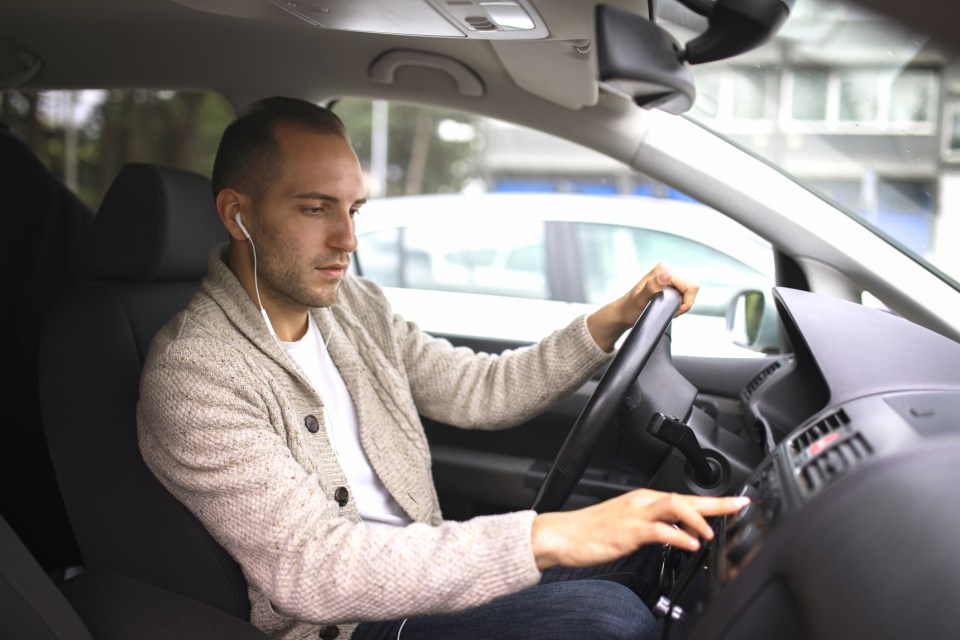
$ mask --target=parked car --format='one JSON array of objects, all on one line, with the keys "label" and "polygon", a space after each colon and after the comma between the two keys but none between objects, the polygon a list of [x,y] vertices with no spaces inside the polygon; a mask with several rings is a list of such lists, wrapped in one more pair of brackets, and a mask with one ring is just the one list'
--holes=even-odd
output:
[{"label": "parked car", "polygon": [[[736,517],[713,520],[717,536],[694,554],[668,548],[655,609],[669,640],[954,638],[960,625],[957,488],[960,480],[960,105],[958,6],[933,0],[713,0],[504,0],[234,0],[107,0],[0,1],[0,118],[12,131],[0,130],[0,208],[11,224],[4,250],[9,320],[7,416],[0,465],[0,638],[264,638],[250,623],[245,577],[231,557],[143,466],[134,435],[138,377],[152,333],[198,288],[208,247],[226,236],[210,214],[209,163],[225,122],[257,98],[284,93],[329,106],[344,118],[368,178],[370,199],[356,222],[362,237],[355,267],[385,286],[397,310],[453,344],[495,354],[539,338],[548,314],[559,328],[574,314],[617,293],[653,261],[673,262],[705,284],[699,309],[670,326],[669,296],[657,299],[611,363],[569,397],[515,429],[477,433],[424,419],[441,507],[450,520],[531,508],[541,511],[585,506],[638,487],[711,495],[749,494],[753,505]],[[474,204],[507,199],[494,191],[556,191],[549,201],[575,202],[574,193],[607,194],[574,212]],[[708,268],[684,261],[677,245],[640,246],[637,229],[712,257]],[[678,223],[704,206],[724,217],[710,222]],[[656,210],[679,209],[652,221],[636,196],[653,196]],[[423,194],[448,193],[443,213],[429,212]],[[721,310],[739,345],[718,326]],[[700,202],[682,207],[662,198]]]},{"label": "parked car", "polygon": [[[716,211],[693,202],[649,197],[543,193],[491,193],[471,195],[449,194],[372,199],[356,222],[361,245],[357,253],[358,271],[383,286],[395,311],[431,333],[487,339],[536,341],[556,329],[559,324],[623,295],[655,263],[661,260],[702,287],[692,311],[673,323],[672,348],[674,355],[759,356],[763,353],[734,344],[725,318],[737,294],[751,289],[769,293],[775,281],[773,251],[769,243]],[[768,298],[769,322],[776,324],[772,298]]]}]

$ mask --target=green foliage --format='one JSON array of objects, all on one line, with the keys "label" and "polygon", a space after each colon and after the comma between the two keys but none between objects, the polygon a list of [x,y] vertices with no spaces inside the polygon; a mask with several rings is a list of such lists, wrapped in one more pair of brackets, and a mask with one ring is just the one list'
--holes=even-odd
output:
[{"label": "green foliage", "polygon": [[[386,191],[385,196],[424,193],[440,193],[460,191],[469,177],[476,174],[474,164],[478,139],[460,141],[444,140],[439,133],[440,123],[449,120],[471,127],[479,137],[479,119],[461,112],[445,111],[411,104],[389,103],[387,125],[388,130]],[[332,108],[345,123],[364,170],[370,171],[373,163],[371,156],[373,120],[373,104],[371,100],[350,99],[337,102]]]},{"label": "green foliage", "polygon": [[[112,90],[97,92],[84,92],[85,97],[95,99],[91,109],[77,110],[68,118],[58,117],[58,109],[50,105],[65,94],[58,92],[4,92],[0,101],[0,119],[30,146],[43,163],[59,178],[72,187],[86,204],[96,210],[111,182],[121,167],[128,162],[147,162],[179,167],[210,176],[217,145],[223,130],[234,117],[231,107],[221,96],[207,93],[135,90]],[[71,156],[68,152],[70,128],[74,129],[75,153]],[[76,175],[75,184],[70,184],[70,174]]]},{"label": "green foliage", "polygon": [[[78,93],[8,91],[0,94],[0,119],[31,147],[45,165],[95,211],[121,166],[130,162],[146,162],[178,167],[210,176],[222,131],[235,118],[231,107],[221,96],[211,93],[138,90],[83,91]],[[376,195],[457,192],[472,173],[478,139],[452,140],[439,134],[441,124],[448,120],[479,134],[478,120],[470,115],[393,102],[388,108],[386,193]],[[370,171],[373,121],[371,100],[350,100],[339,101],[333,108],[345,122],[364,169]]]}]

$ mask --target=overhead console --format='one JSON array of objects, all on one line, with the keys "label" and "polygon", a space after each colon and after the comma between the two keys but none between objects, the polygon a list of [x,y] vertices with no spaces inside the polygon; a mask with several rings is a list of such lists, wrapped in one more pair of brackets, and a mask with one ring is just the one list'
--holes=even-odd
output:
[{"label": "overhead console", "polygon": [[[597,5],[579,0],[205,0],[169,0],[198,11],[258,21],[319,29],[487,42],[517,85],[535,96],[574,110],[597,105],[601,91],[624,97],[647,109],[655,108],[678,114],[691,109],[696,94],[689,66],[732,57],[765,43],[783,25],[795,0],[662,0],[648,3],[635,0],[611,0]],[[695,29],[689,42],[680,43],[661,23],[679,19]],[[694,16],[692,22],[682,16]]]},{"label": "overhead console", "polygon": [[267,0],[273,4],[313,26],[333,29],[439,37],[469,37],[483,39],[533,39],[546,37],[549,32],[543,20],[529,0],[369,0],[359,6],[355,0]]}]

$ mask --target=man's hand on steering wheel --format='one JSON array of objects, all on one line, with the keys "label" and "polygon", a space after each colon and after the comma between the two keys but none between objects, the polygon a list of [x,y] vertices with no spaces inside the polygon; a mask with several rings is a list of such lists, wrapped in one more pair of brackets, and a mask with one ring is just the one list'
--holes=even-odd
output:
[{"label": "man's hand on steering wheel", "polygon": [[611,351],[622,334],[633,327],[642,312],[655,294],[670,286],[676,288],[682,295],[682,301],[676,315],[681,315],[690,309],[700,288],[698,284],[690,282],[674,274],[662,263],[659,263],[649,272],[628,292],[620,298],[602,307],[587,318],[587,326],[596,343],[605,351]]},{"label": "man's hand on steering wheel", "polygon": [[659,542],[687,549],[697,548],[697,536],[707,539],[713,537],[704,516],[732,514],[744,505],[742,500],[675,495],[640,489],[584,509],[570,512],[556,512],[567,499],[586,468],[601,434],[616,422],[615,415],[624,395],[637,378],[673,318],[690,309],[700,287],[674,275],[662,264],[657,264],[630,292],[587,317],[588,328],[599,346],[610,352],[624,331],[633,329],[604,374],[571,430],[546,477],[534,502],[533,509],[541,513],[534,520],[532,540],[538,565],[541,569],[557,564],[568,566],[589,566],[621,557],[646,544]]}]

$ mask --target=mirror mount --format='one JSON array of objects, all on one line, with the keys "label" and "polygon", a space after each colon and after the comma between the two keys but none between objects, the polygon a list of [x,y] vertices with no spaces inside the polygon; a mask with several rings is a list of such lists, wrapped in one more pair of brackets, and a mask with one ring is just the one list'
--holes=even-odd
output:
[{"label": "mirror mount", "polygon": [[[598,76],[602,87],[633,100],[636,104],[647,109],[658,108],[669,113],[680,114],[691,109],[695,96],[695,87],[690,65],[728,58],[745,52],[761,45],[774,35],[787,18],[795,0],[674,0],[707,18],[707,29],[684,45],[651,18],[614,6],[601,4],[596,7],[596,31]],[[656,14],[651,6],[651,17]]]},{"label": "mirror mount", "polygon": [[625,96],[644,108],[659,108],[670,113],[679,114],[691,109],[695,95],[693,76],[688,66],[680,58],[681,46],[666,30],[640,15],[617,7],[598,5],[596,9],[597,51],[599,77],[602,87]]}]

